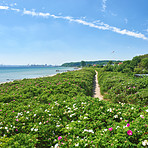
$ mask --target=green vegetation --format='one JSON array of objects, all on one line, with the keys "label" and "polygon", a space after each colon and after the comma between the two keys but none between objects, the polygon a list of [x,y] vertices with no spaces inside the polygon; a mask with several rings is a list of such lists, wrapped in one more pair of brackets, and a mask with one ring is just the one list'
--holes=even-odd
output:
[{"label": "green vegetation", "polygon": [[[85,66],[89,67],[94,65],[95,63],[98,67],[100,65],[101,66],[106,64],[111,61],[107,60],[101,60],[103,61],[83,61],[84,62],[85,62]],[[64,67],[81,67],[82,65],[82,60],[81,62],[77,62],[65,63],[61,65]],[[110,62],[117,63],[118,65],[119,62],[123,62],[121,61],[117,61],[114,60]]]},{"label": "green vegetation", "polygon": [[95,69],[91,68],[84,68],[81,70],[57,74],[56,76],[33,79],[26,79],[3,84],[0,85],[0,137],[0,147],[4,148],[9,147],[13,148],[24,147],[32,148],[36,147],[67,148],[79,147],[80,148],[84,147],[89,148],[108,148],[112,147],[116,148],[129,147],[136,147],[140,148],[148,145],[147,136],[148,124],[147,126],[148,116],[148,107],[146,106],[148,101],[148,77],[140,78],[133,77],[134,74],[117,72],[107,72],[105,68],[99,69],[99,82],[101,86],[101,91],[109,101],[101,101],[97,98],[92,98],[93,88],[93,82],[95,74]]},{"label": "green vegetation", "polygon": [[108,99],[115,103],[119,102],[126,103],[138,104],[143,105],[143,106],[147,104],[148,106],[148,77],[146,77],[146,76],[142,78],[136,77],[132,74],[127,74],[119,72],[105,72],[101,70],[99,70],[98,80],[101,87],[101,93],[104,94],[104,98]]},{"label": "green vegetation", "polygon": [[148,54],[140,56],[138,56],[134,57],[132,60],[122,61],[124,62],[119,65],[117,64],[112,65],[111,61],[110,63],[109,61],[106,66],[103,67],[104,71],[120,72],[125,73],[129,73],[133,72],[137,74],[148,74]]}]

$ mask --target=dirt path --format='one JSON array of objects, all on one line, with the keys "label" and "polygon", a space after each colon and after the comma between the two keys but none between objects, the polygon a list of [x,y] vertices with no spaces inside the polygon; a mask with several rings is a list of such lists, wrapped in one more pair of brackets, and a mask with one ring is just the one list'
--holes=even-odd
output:
[{"label": "dirt path", "polygon": [[98,99],[103,100],[103,96],[102,96],[100,91],[100,87],[98,83],[98,73],[99,72],[95,71],[96,73],[94,82],[94,86],[93,95],[94,93],[93,97],[96,98],[100,98]]}]

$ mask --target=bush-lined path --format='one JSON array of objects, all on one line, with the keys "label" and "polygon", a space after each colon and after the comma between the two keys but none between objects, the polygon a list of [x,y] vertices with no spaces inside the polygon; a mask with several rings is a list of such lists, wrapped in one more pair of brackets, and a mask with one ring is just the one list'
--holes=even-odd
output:
[{"label": "bush-lined path", "polygon": [[98,73],[99,72],[95,71],[96,73],[94,81],[94,86],[93,97],[96,98],[100,98],[98,99],[103,100],[103,96],[102,96],[100,91],[100,87],[98,83]]}]

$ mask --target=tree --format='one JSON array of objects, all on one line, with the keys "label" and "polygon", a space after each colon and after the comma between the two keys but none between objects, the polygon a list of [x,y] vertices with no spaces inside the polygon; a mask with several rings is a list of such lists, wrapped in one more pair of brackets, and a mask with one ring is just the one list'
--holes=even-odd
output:
[{"label": "tree", "polygon": [[148,70],[148,58],[145,58],[141,60],[141,65],[144,69]]},{"label": "tree", "polygon": [[86,62],[85,61],[81,61],[81,66],[84,67],[86,66]]}]

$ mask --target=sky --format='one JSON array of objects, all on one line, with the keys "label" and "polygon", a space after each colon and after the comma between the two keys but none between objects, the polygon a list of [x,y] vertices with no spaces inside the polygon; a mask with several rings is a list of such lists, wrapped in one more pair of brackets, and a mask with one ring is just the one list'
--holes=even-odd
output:
[{"label": "sky", "polygon": [[148,54],[148,0],[0,0],[0,64],[9,65],[45,64],[60,65],[66,62],[86,61],[107,60],[131,60],[134,56]]}]

